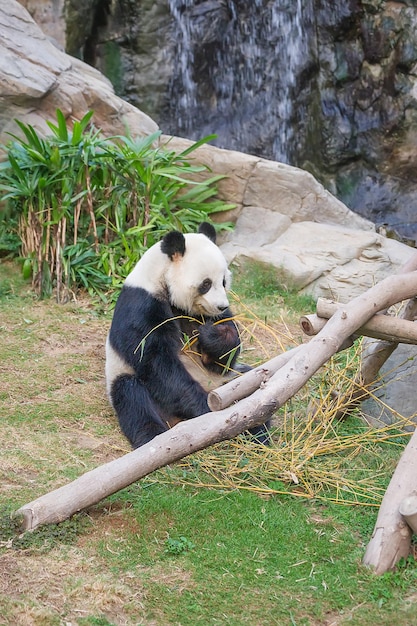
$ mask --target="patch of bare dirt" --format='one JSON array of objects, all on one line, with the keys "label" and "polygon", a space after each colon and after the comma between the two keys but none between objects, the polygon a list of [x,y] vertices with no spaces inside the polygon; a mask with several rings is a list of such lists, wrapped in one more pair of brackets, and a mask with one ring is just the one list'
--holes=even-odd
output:
[{"label": "patch of bare dirt", "polygon": [[[9,614],[13,613],[14,624],[21,626],[37,626],[41,624],[64,623],[68,626],[76,626],[81,618],[105,616],[108,621],[118,626],[129,626],[133,623],[141,623],[140,614],[145,596],[143,585],[137,576],[127,575],[117,579],[104,568],[100,568],[100,560],[77,548],[72,548],[67,551],[54,550],[47,555],[16,554],[11,551],[7,552],[0,557],[0,598],[4,599]],[[132,604],[134,602],[136,617],[132,618]]]},{"label": "patch of bare dirt", "polygon": [[94,336],[83,327],[75,326],[71,331],[71,335],[66,337],[59,334],[53,334],[41,339],[42,350],[45,356],[52,357],[71,354],[75,354],[104,360],[105,352],[105,342],[107,330],[100,327],[94,328]]}]

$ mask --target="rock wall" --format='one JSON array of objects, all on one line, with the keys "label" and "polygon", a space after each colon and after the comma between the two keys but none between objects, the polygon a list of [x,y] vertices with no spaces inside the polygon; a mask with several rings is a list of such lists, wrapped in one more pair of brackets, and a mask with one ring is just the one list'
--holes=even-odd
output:
[{"label": "rock wall", "polygon": [[116,132],[124,132],[126,122],[134,133],[151,133],[158,128],[153,120],[130,104],[116,96],[109,80],[92,67],[60,51],[45,35],[32,19],[28,12],[16,0],[8,0],[0,3],[0,141],[5,144],[10,138],[8,132],[17,133],[17,127],[13,119],[17,118],[31,124],[41,133],[50,132],[44,120],[55,119],[55,110],[59,107],[67,118],[81,119],[88,110],[94,110],[96,119],[105,133],[110,135]]},{"label": "rock wall", "polygon": [[[236,221],[236,230],[222,248],[230,261],[242,255],[275,265],[285,283],[316,296],[330,296],[342,300],[348,300],[403,264],[413,252],[411,248],[375,233],[373,224],[351,211],[331,194],[308,172],[288,165],[237,152],[205,145],[195,154],[199,161],[208,165],[213,173],[225,175],[219,186],[221,197],[237,206],[226,218]],[[81,119],[89,109],[95,110],[94,123],[108,135],[124,132],[126,123],[133,134],[146,135],[157,129],[156,123],[138,109],[115,95],[110,82],[89,65],[58,50],[42,32],[22,6],[16,0],[10,0],[6,8],[0,4],[0,41],[3,47],[0,56],[0,142],[8,141],[7,132],[18,132],[14,118],[29,122],[41,133],[50,132],[44,120],[55,119],[55,108],[60,108],[67,118]],[[170,148],[183,149],[191,141],[170,137]]]},{"label": "rock wall", "polygon": [[297,163],[316,173],[325,185],[351,208],[378,224],[385,224],[399,234],[412,240],[417,239],[417,142],[417,6],[413,0],[394,2],[381,0],[345,1],[321,0],[317,18],[319,71],[318,76],[318,126],[307,146],[311,148],[305,159],[298,154]]},{"label": "rock wall", "polygon": [[26,8],[34,20],[48,38],[61,50],[65,50],[66,46],[66,17],[64,4],[66,0],[21,0],[21,4]]},{"label": "rock wall", "polygon": [[100,69],[111,81],[117,93],[152,117],[166,133],[197,139],[207,134],[218,133],[218,146],[289,163],[310,171],[328,189],[352,209],[395,236],[414,242],[417,236],[417,7],[414,0],[260,0],[254,3],[235,0],[38,0],[22,0],[47,33],[62,44],[69,53]]}]

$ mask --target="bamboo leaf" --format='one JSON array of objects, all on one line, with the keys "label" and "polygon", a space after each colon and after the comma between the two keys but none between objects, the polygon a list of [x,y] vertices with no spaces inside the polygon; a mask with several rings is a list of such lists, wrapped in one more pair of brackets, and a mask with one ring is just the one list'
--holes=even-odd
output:
[{"label": "bamboo leaf", "polygon": [[66,119],[62,111],[58,108],[57,110],[56,108],[56,115],[58,123],[59,137],[61,139],[67,142],[68,140],[68,131],[67,126]]},{"label": "bamboo leaf", "polygon": [[213,134],[205,137],[196,142],[186,149],[180,153],[179,153],[178,157],[180,158],[188,155],[200,147],[217,138],[217,134]]},{"label": "bamboo leaf", "polygon": [[[44,148],[44,144],[37,135],[37,134],[33,127],[29,124],[25,124],[19,120],[15,120],[15,121],[24,134],[28,142],[28,147],[33,146],[40,152],[42,152]],[[23,143],[20,138],[12,135],[19,143]]]},{"label": "bamboo leaf", "polygon": [[74,122],[71,141],[72,145],[77,145],[80,143],[82,136],[82,127],[80,123],[78,122]]},{"label": "bamboo leaf", "polygon": [[94,112],[92,109],[85,114],[79,123],[79,124],[81,128],[82,132],[84,132],[87,126],[94,114]]}]

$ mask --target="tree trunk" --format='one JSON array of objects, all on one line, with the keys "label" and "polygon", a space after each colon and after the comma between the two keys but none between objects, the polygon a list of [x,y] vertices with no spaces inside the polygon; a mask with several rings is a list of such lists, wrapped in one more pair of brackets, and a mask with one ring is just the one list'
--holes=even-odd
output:
[{"label": "tree trunk", "polygon": [[417,272],[387,278],[337,311],[320,333],[294,351],[292,357],[253,394],[227,409],[210,413],[179,424],[169,431],[158,436],[142,447],[120,458],[86,473],[74,481],[21,507],[15,514],[23,517],[24,529],[32,529],[41,524],[62,521],[74,513],[95,503],[159,468],[220,441],[232,438],[251,427],[264,423],[278,408],[295,395],[314,373],[338,350],[345,340],[377,312],[417,293]]}]

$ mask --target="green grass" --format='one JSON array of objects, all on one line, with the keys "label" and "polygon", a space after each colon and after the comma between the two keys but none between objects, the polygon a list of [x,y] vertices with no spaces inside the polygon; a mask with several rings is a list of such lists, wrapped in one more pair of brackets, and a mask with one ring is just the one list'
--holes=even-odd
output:
[{"label": "green grass", "polygon": [[[227,488],[221,479],[230,469],[230,444],[194,455],[188,461],[163,469],[59,525],[44,526],[31,533],[20,535],[10,514],[25,503],[126,452],[129,448],[121,436],[105,395],[103,346],[110,318],[97,315],[89,300],[61,305],[34,299],[15,266],[4,263],[0,269],[0,360],[2,371],[0,406],[2,438],[0,497],[0,625],[62,626],[65,622],[82,626],[204,626],[217,625],[342,626],[412,626],[415,622],[417,595],[417,566],[411,558],[394,572],[377,577],[361,563],[377,515],[377,506],[335,504],[330,498],[305,497],[300,487],[277,473],[272,482],[288,493],[275,495],[249,489],[258,479],[250,464],[242,463],[246,488]],[[376,441],[355,455],[341,459],[351,474],[377,488],[387,484],[407,437],[400,437],[395,445]],[[305,313],[304,302],[270,288],[268,274],[255,274],[250,267],[235,280],[234,288],[248,307],[258,306],[261,311],[276,303],[269,316]],[[304,419],[306,399],[318,393],[323,382],[317,377],[306,392],[285,405],[285,417],[298,425]],[[335,436],[362,435],[364,428],[357,415],[335,427]],[[334,381],[338,366],[354,372],[354,361],[340,354],[329,370]],[[217,457],[218,488],[208,488],[203,485],[214,480],[206,468],[211,455]],[[324,472],[336,459],[330,453],[312,461]],[[291,441],[290,429],[279,441]]]},{"label": "green grass", "polygon": [[233,290],[238,293],[240,298],[258,314],[265,317],[269,321],[278,319],[283,312],[291,320],[298,319],[299,315],[315,311],[315,303],[312,297],[307,294],[299,294],[293,286],[281,282],[280,270],[275,267],[253,260],[247,260],[236,263],[232,266],[233,274]]},{"label": "green grass", "polygon": [[[251,493],[214,494],[210,492],[185,490],[179,499],[180,492],[154,485],[134,497],[131,514],[144,532],[138,535],[134,552],[117,552],[117,541],[113,545],[116,556],[113,566],[117,572],[134,567],[137,554],[146,554],[146,564],[163,567],[167,559],[174,560],[191,572],[192,583],[187,593],[179,597],[173,594],[171,588],[161,585],[157,592],[161,595],[169,623],[181,622],[181,615],[188,610],[190,623],[196,624],[213,623],[247,624],[260,623],[274,623],[277,618],[289,621],[291,613],[304,624],[306,615],[322,617],[327,610],[337,610],[350,601],[351,585],[329,587],[336,580],[348,579],[357,580],[361,552],[359,546],[345,554],[351,542],[350,533],[333,522],[320,517],[320,523],[312,522],[312,515],[317,513],[316,507],[284,499],[263,500]],[[194,547],[179,555],[166,555],[167,532],[170,538],[186,537]],[[303,606],[299,607],[298,596],[303,593]],[[161,512],[164,521],[169,523],[160,525]],[[207,589],[217,590],[212,595],[207,593]],[[238,605],[231,598],[240,598]],[[148,520],[153,522],[147,531]],[[333,548],[329,554],[329,543]]]}]

